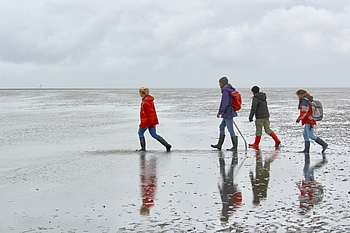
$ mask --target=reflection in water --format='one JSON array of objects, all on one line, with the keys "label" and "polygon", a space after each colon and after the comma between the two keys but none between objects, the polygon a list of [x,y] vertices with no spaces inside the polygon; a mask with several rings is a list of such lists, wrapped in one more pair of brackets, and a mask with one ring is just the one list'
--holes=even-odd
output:
[{"label": "reflection in water", "polygon": [[220,150],[219,155],[220,173],[221,181],[219,185],[220,194],[222,202],[222,211],[220,219],[224,222],[227,222],[231,213],[237,208],[239,207],[242,201],[242,194],[238,189],[238,185],[234,183],[234,170],[238,162],[237,152],[235,150],[233,153],[231,163],[228,171],[226,174],[226,169],[225,160],[222,152]]},{"label": "reflection in water", "polygon": [[251,170],[249,174],[251,182],[253,193],[253,204],[255,205],[259,205],[262,199],[266,199],[267,195],[267,190],[270,177],[270,164],[274,161],[278,154],[278,150],[275,150],[273,155],[269,158],[265,160],[264,165],[262,159],[261,152],[260,150],[256,150],[256,166],[255,173],[256,171],[255,178],[252,171]]},{"label": "reflection in water", "polygon": [[309,153],[305,153],[305,162],[303,170],[304,178],[298,185],[298,186],[300,193],[299,197],[300,207],[300,214],[304,214],[308,212],[313,206],[319,203],[323,200],[324,191],[323,190],[323,186],[317,182],[316,183],[314,173],[315,169],[320,169],[323,165],[327,163],[327,162],[326,158],[324,154],[323,155],[322,161],[321,161],[310,167],[310,157]]},{"label": "reflection in water", "polygon": [[140,156],[140,175],[141,181],[140,179],[141,185],[141,193],[142,205],[140,210],[140,214],[143,215],[149,215],[150,211],[150,209],[154,204],[154,197],[157,184],[156,173],[156,157],[152,156],[147,162],[145,154],[143,151]]}]

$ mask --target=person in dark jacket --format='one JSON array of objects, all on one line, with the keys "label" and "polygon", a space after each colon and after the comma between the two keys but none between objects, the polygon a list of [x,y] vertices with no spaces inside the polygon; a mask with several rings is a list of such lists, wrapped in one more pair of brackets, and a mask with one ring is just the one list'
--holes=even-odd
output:
[{"label": "person in dark jacket", "polygon": [[232,100],[231,92],[235,91],[235,90],[229,82],[227,77],[223,77],[219,79],[219,85],[221,89],[222,95],[219,109],[217,114],[217,118],[222,118],[222,121],[219,127],[220,132],[219,137],[218,143],[214,145],[211,145],[211,147],[221,150],[223,144],[225,139],[225,128],[227,127],[228,130],[230,134],[233,147],[229,149],[228,150],[232,151],[237,150],[238,142],[238,138],[235,133],[234,131],[233,124],[233,117],[237,117],[237,113],[233,108],[231,104]]},{"label": "person in dark jacket", "polygon": [[313,101],[313,97],[306,91],[302,89],[299,89],[296,93],[297,96],[299,100],[298,110],[299,108],[300,113],[296,121],[296,122],[297,123],[301,122],[304,127],[303,135],[305,144],[304,150],[300,152],[303,153],[309,153],[310,145],[310,139],[314,140],[317,143],[322,146],[322,153],[324,153],[328,146],[328,144],[321,139],[322,138],[316,136],[314,132],[314,126],[316,125],[316,121],[315,120],[311,118],[312,113],[312,109],[311,102]]},{"label": "person in dark jacket", "polygon": [[140,151],[146,151],[146,143],[144,135],[145,131],[148,129],[152,137],[156,139],[158,141],[166,148],[167,152],[170,152],[172,146],[162,137],[156,133],[156,125],[158,125],[159,124],[157,115],[153,100],[154,100],[154,97],[149,94],[149,89],[145,87],[141,87],[139,90],[140,97],[142,97],[142,101],[140,109],[140,123],[138,133],[141,147]]},{"label": "person in dark jacket", "polygon": [[267,97],[265,93],[261,92],[260,93],[260,88],[257,86],[253,86],[251,90],[253,95],[251,109],[249,117],[249,121],[252,122],[255,114],[256,121],[255,119],[256,132],[255,142],[248,146],[258,149],[262,134],[262,128],[264,127],[265,132],[273,138],[275,142],[275,147],[277,148],[280,146],[281,142],[276,135],[270,128],[270,124],[269,117],[270,117],[268,108],[267,103]]}]

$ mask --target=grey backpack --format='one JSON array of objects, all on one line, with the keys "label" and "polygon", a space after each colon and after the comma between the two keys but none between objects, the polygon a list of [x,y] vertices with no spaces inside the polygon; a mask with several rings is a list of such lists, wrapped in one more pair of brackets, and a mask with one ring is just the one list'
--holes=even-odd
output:
[{"label": "grey backpack", "polygon": [[311,119],[314,119],[316,121],[321,121],[323,118],[323,107],[320,101],[318,100],[314,100],[310,102],[310,103],[312,107],[312,112]]}]

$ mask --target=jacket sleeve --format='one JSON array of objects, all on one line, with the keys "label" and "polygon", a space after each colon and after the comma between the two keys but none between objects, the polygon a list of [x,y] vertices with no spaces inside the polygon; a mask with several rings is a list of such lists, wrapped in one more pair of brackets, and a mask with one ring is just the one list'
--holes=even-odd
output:
[{"label": "jacket sleeve", "polygon": [[251,108],[250,114],[249,116],[249,120],[252,121],[254,116],[256,113],[258,105],[258,101],[257,99],[253,97]]},{"label": "jacket sleeve", "polygon": [[298,120],[302,120],[306,118],[308,114],[309,110],[309,103],[308,103],[309,101],[305,99],[302,99],[300,104],[299,111],[300,109],[300,113],[298,117]]},{"label": "jacket sleeve", "polygon": [[224,90],[222,94],[220,105],[218,113],[221,115],[224,115],[222,114],[226,113],[227,109],[230,104],[230,99],[231,99],[230,95],[231,95],[229,92]]},{"label": "jacket sleeve", "polygon": [[157,115],[154,104],[153,102],[147,101],[145,108],[146,113],[148,118],[149,127],[153,127],[158,124],[159,124]]}]

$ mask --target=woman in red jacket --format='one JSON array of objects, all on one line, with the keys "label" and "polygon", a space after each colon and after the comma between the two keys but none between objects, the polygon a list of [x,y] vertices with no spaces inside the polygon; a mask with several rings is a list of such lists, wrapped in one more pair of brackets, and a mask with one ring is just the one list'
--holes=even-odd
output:
[{"label": "woman in red jacket", "polygon": [[322,146],[322,153],[324,153],[328,146],[329,145],[325,142],[319,137],[315,135],[314,130],[314,126],[316,125],[316,121],[315,120],[311,118],[312,113],[312,109],[311,102],[313,101],[313,97],[306,91],[302,89],[299,89],[296,93],[297,96],[299,100],[299,104],[298,106],[300,113],[296,121],[298,124],[301,120],[301,123],[304,127],[303,135],[305,144],[305,147],[303,151],[300,152],[305,153],[309,153],[310,145],[310,139],[314,140],[317,143]]},{"label": "woman in red jacket", "polygon": [[149,89],[145,87],[142,87],[139,89],[139,93],[142,98],[142,101],[140,111],[140,123],[138,133],[140,141],[141,149],[139,150],[144,151],[146,150],[146,144],[144,134],[147,129],[148,129],[152,137],[159,141],[160,143],[166,147],[167,152],[170,152],[170,150],[172,146],[171,145],[167,143],[167,141],[156,133],[156,125],[159,124],[156,111],[153,100],[154,100],[154,97],[149,94]]}]

